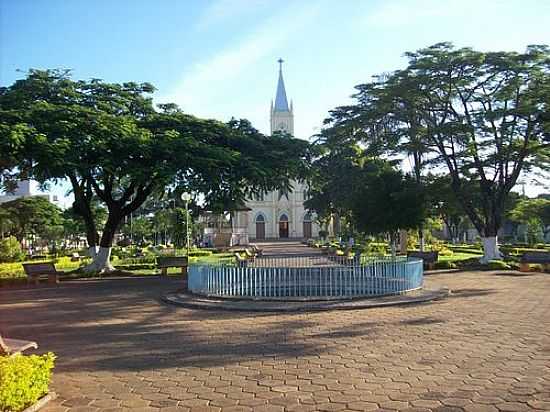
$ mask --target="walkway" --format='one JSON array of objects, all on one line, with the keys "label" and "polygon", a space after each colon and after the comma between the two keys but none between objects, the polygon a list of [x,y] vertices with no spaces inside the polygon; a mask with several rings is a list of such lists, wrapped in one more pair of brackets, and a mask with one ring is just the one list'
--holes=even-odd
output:
[{"label": "walkway", "polygon": [[58,356],[53,388],[60,396],[44,411],[205,411],[264,411],[408,410],[413,411],[517,411],[550,408],[550,275],[513,276],[490,273],[435,274],[427,277],[428,287],[444,285],[454,290],[454,296],[441,301],[415,306],[346,311],[288,314],[267,314],[189,310],[159,303],[161,293],[178,288],[178,281],[153,278],[66,282],[59,287],[0,291],[0,330],[13,337],[38,340],[41,351],[54,351]]}]

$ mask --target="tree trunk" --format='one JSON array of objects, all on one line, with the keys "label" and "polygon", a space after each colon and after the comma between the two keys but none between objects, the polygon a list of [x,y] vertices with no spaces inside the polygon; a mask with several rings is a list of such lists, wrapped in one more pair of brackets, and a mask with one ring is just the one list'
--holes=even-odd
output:
[{"label": "tree trunk", "polygon": [[493,236],[481,237],[482,240],[484,255],[480,260],[480,262],[485,264],[492,260],[499,260],[503,258],[503,256],[499,249],[497,235]]},{"label": "tree trunk", "polygon": [[93,258],[92,262],[90,264],[83,268],[84,272],[89,273],[107,273],[112,272],[115,270],[110,261],[112,246],[115,234],[123,218],[119,211],[114,211],[110,210],[109,214],[99,245],[99,249]]},{"label": "tree trunk", "polygon": [[394,260],[396,257],[396,233],[392,231],[391,233],[390,231],[390,245],[391,255]]}]

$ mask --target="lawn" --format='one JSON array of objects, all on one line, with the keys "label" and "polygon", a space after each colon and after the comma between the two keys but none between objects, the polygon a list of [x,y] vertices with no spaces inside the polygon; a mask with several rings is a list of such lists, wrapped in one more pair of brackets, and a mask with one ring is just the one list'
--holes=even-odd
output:
[{"label": "lawn", "polygon": [[483,252],[475,253],[454,252],[452,255],[439,255],[438,260],[439,261],[446,261],[455,263],[456,262],[465,260],[473,258],[479,258],[483,256]]}]

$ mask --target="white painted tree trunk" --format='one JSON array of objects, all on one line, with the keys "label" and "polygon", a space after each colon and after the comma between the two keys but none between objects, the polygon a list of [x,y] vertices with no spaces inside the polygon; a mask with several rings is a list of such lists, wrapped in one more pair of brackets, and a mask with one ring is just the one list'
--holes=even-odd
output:
[{"label": "white painted tree trunk", "polygon": [[93,259],[94,259],[98,251],[98,247],[97,246],[93,246],[88,248],[88,255]]},{"label": "white painted tree trunk", "polygon": [[106,273],[114,271],[115,269],[110,262],[110,258],[112,247],[100,247],[97,253],[90,264],[83,268],[84,272],[91,273]]},{"label": "white painted tree trunk", "polygon": [[480,260],[481,263],[487,263],[491,260],[497,260],[502,259],[503,256],[498,247],[497,236],[492,236],[490,237],[481,237],[482,240],[484,255]]}]

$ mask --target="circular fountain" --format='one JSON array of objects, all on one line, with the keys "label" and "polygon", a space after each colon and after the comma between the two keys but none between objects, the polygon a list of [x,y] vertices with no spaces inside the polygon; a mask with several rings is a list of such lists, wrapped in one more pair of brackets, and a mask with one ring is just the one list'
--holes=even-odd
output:
[{"label": "circular fountain", "polygon": [[423,283],[423,268],[421,259],[403,257],[391,258],[378,258],[313,255],[288,255],[276,257],[258,257],[243,264],[232,263],[212,264],[199,264],[190,266],[188,277],[188,290],[195,294],[210,297],[235,299],[296,301],[311,300],[342,300],[356,298],[374,297],[403,294],[421,288]]}]

